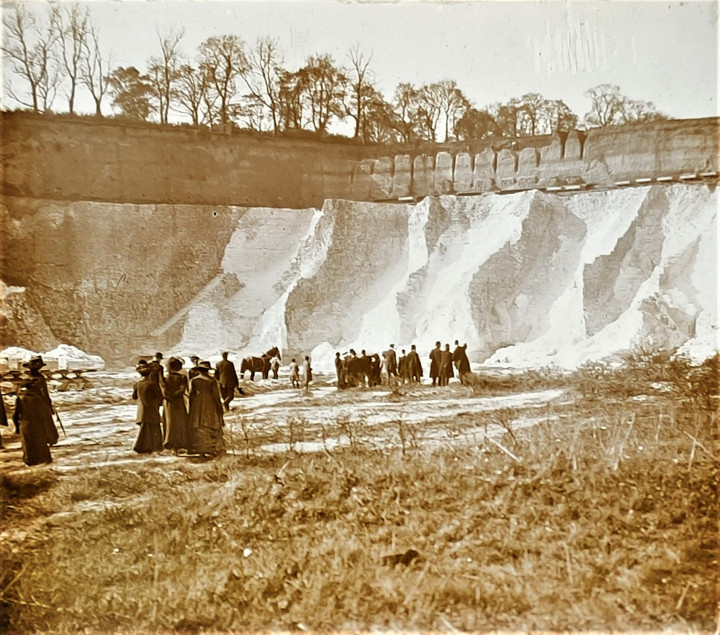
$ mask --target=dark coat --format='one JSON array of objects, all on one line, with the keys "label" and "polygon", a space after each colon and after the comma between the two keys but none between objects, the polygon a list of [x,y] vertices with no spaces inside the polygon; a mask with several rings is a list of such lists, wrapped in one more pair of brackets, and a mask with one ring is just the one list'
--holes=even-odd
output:
[{"label": "dark coat", "polygon": [[219,384],[213,377],[201,372],[190,381],[189,389],[190,411],[189,417],[192,434],[193,451],[203,454],[216,455],[224,451],[223,428],[223,407]]},{"label": "dark coat", "polygon": [[13,416],[14,421],[19,424],[19,428],[23,450],[23,460],[27,466],[51,462],[52,459],[48,445],[56,443],[59,437],[58,433],[52,418],[52,406],[47,393],[47,384],[42,376],[31,376],[18,393],[15,412]]},{"label": "dark coat", "polygon": [[469,360],[466,353],[466,346],[457,346],[453,353],[453,361],[458,371],[458,374],[461,375],[468,373],[471,369]]},{"label": "dark coat", "polygon": [[408,359],[407,355],[402,355],[398,361],[398,374],[401,379],[408,379],[409,377],[408,363]]},{"label": "dark coat", "polygon": [[234,363],[228,360],[223,359],[217,363],[216,368],[215,376],[221,387],[228,388],[236,388],[240,384]]},{"label": "dark coat", "polygon": [[440,352],[439,361],[439,377],[444,380],[454,377],[453,369],[452,364],[452,354],[448,350],[444,350]]},{"label": "dark coat", "polygon": [[440,356],[443,350],[436,348],[431,351],[429,356],[431,361],[430,370],[430,377],[434,379],[439,377],[440,367]]},{"label": "dark coat", "polygon": [[397,375],[397,358],[395,350],[389,349],[383,352],[383,356],[385,361],[385,368],[387,373],[393,375]]},{"label": "dark coat", "polygon": [[133,449],[139,453],[149,453],[163,450],[162,431],[160,425],[161,419],[159,410],[163,400],[162,394],[158,384],[148,376],[142,379],[134,385],[132,398],[138,401],[136,423],[141,426]]},{"label": "dark coat", "polygon": [[163,397],[160,388],[148,375],[134,385],[132,399],[138,400],[136,420],[137,424],[144,423],[161,424],[161,419],[159,410],[163,401]]},{"label": "dark coat", "polygon": [[411,350],[407,356],[408,372],[411,379],[415,379],[419,380],[423,375],[423,371],[421,361],[419,356],[416,351]]},{"label": "dark coat", "polygon": [[158,385],[159,385],[164,378],[164,370],[161,364],[157,360],[153,360],[147,364],[150,371],[148,378]]},{"label": "dark coat", "polygon": [[166,378],[163,388],[164,403],[163,412],[164,427],[163,446],[168,449],[189,449],[191,445],[188,415],[185,401],[188,385],[188,378],[179,372],[171,371]]}]

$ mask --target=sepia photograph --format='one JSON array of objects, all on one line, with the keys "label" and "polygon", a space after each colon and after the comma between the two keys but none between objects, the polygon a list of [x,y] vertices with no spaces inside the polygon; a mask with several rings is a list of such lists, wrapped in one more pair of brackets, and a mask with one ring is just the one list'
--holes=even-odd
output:
[{"label": "sepia photograph", "polygon": [[664,632],[720,634],[720,377],[718,365],[718,165],[720,161],[718,1],[580,0],[2,0],[0,126],[0,633]]}]

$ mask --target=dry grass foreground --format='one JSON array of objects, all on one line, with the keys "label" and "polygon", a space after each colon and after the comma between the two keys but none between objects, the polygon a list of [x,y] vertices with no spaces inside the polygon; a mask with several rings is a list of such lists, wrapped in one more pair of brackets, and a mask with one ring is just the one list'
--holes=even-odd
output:
[{"label": "dry grass foreground", "polygon": [[[717,358],[700,369],[663,364],[584,369],[568,381],[580,392],[592,392],[566,409],[565,416],[507,432],[495,441],[458,449],[409,445],[369,450],[360,442],[345,450],[312,455],[230,455],[212,462],[141,468],[103,467],[58,478],[52,470],[39,467],[3,480],[2,521],[26,529],[0,545],[0,604],[2,628],[10,632],[38,631],[269,630],[406,629],[433,630],[641,630],[713,631],[718,616],[718,437],[716,411]],[[640,401],[628,392],[653,393]]]}]

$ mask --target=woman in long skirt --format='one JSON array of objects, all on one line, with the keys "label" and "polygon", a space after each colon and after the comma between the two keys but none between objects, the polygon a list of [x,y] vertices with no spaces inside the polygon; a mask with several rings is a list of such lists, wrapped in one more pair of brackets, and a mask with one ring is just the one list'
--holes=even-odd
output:
[{"label": "woman in long skirt", "polygon": [[168,362],[169,373],[165,379],[163,387],[164,405],[163,409],[164,429],[164,435],[163,444],[166,449],[172,449],[176,454],[179,449],[187,450],[191,448],[188,420],[188,415],[185,401],[185,397],[188,387],[188,377],[180,372],[184,363],[179,359],[172,357]]},{"label": "woman in long skirt", "polygon": [[223,434],[223,409],[221,393],[217,380],[209,375],[211,364],[207,361],[202,361],[192,370],[198,373],[191,379],[189,384],[190,422],[193,452],[203,455],[216,456],[223,453],[225,449]]},{"label": "woman in long skirt", "polygon": [[133,450],[139,453],[149,453],[163,451],[163,441],[161,427],[160,407],[163,399],[159,385],[149,377],[151,370],[145,361],[141,360],[136,368],[142,379],[135,384],[133,390],[133,399],[138,401],[136,421],[140,428]]},{"label": "woman in long skirt", "polygon": [[16,407],[13,419],[19,430],[23,451],[23,461],[28,465],[34,465],[52,462],[51,454],[48,446],[57,443],[59,435],[52,417],[53,407],[50,399],[46,381],[40,372],[41,367],[45,366],[41,356],[35,356],[23,365],[29,370],[17,395]]}]

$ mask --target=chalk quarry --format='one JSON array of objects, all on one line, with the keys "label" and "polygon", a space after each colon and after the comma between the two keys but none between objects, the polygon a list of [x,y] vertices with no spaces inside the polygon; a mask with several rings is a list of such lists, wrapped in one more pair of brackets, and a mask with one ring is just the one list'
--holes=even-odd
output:
[{"label": "chalk quarry", "polygon": [[178,354],[216,357],[222,349],[239,355],[259,353],[277,344],[289,356],[312,354],[316,370],[331,370],[335,351],[382,351],[392,342],[400,349],[414,343],[424,357],[436,342],[467,342],[471,361],[522,367],[553,365],[569,368],[636,347],[677,348],[701,359],[718,349],[717,288],[717,193],[712,185],[675,183],[560,194],[530,190],[520,193],[429,196],[414,204],[327,200],[321,209],[180,205],[143,205],[6,198],[2,212],[5,244],[29,257],[4,269],[5,343],[43,351],[63,341],[123,366],[156,349]]}]

